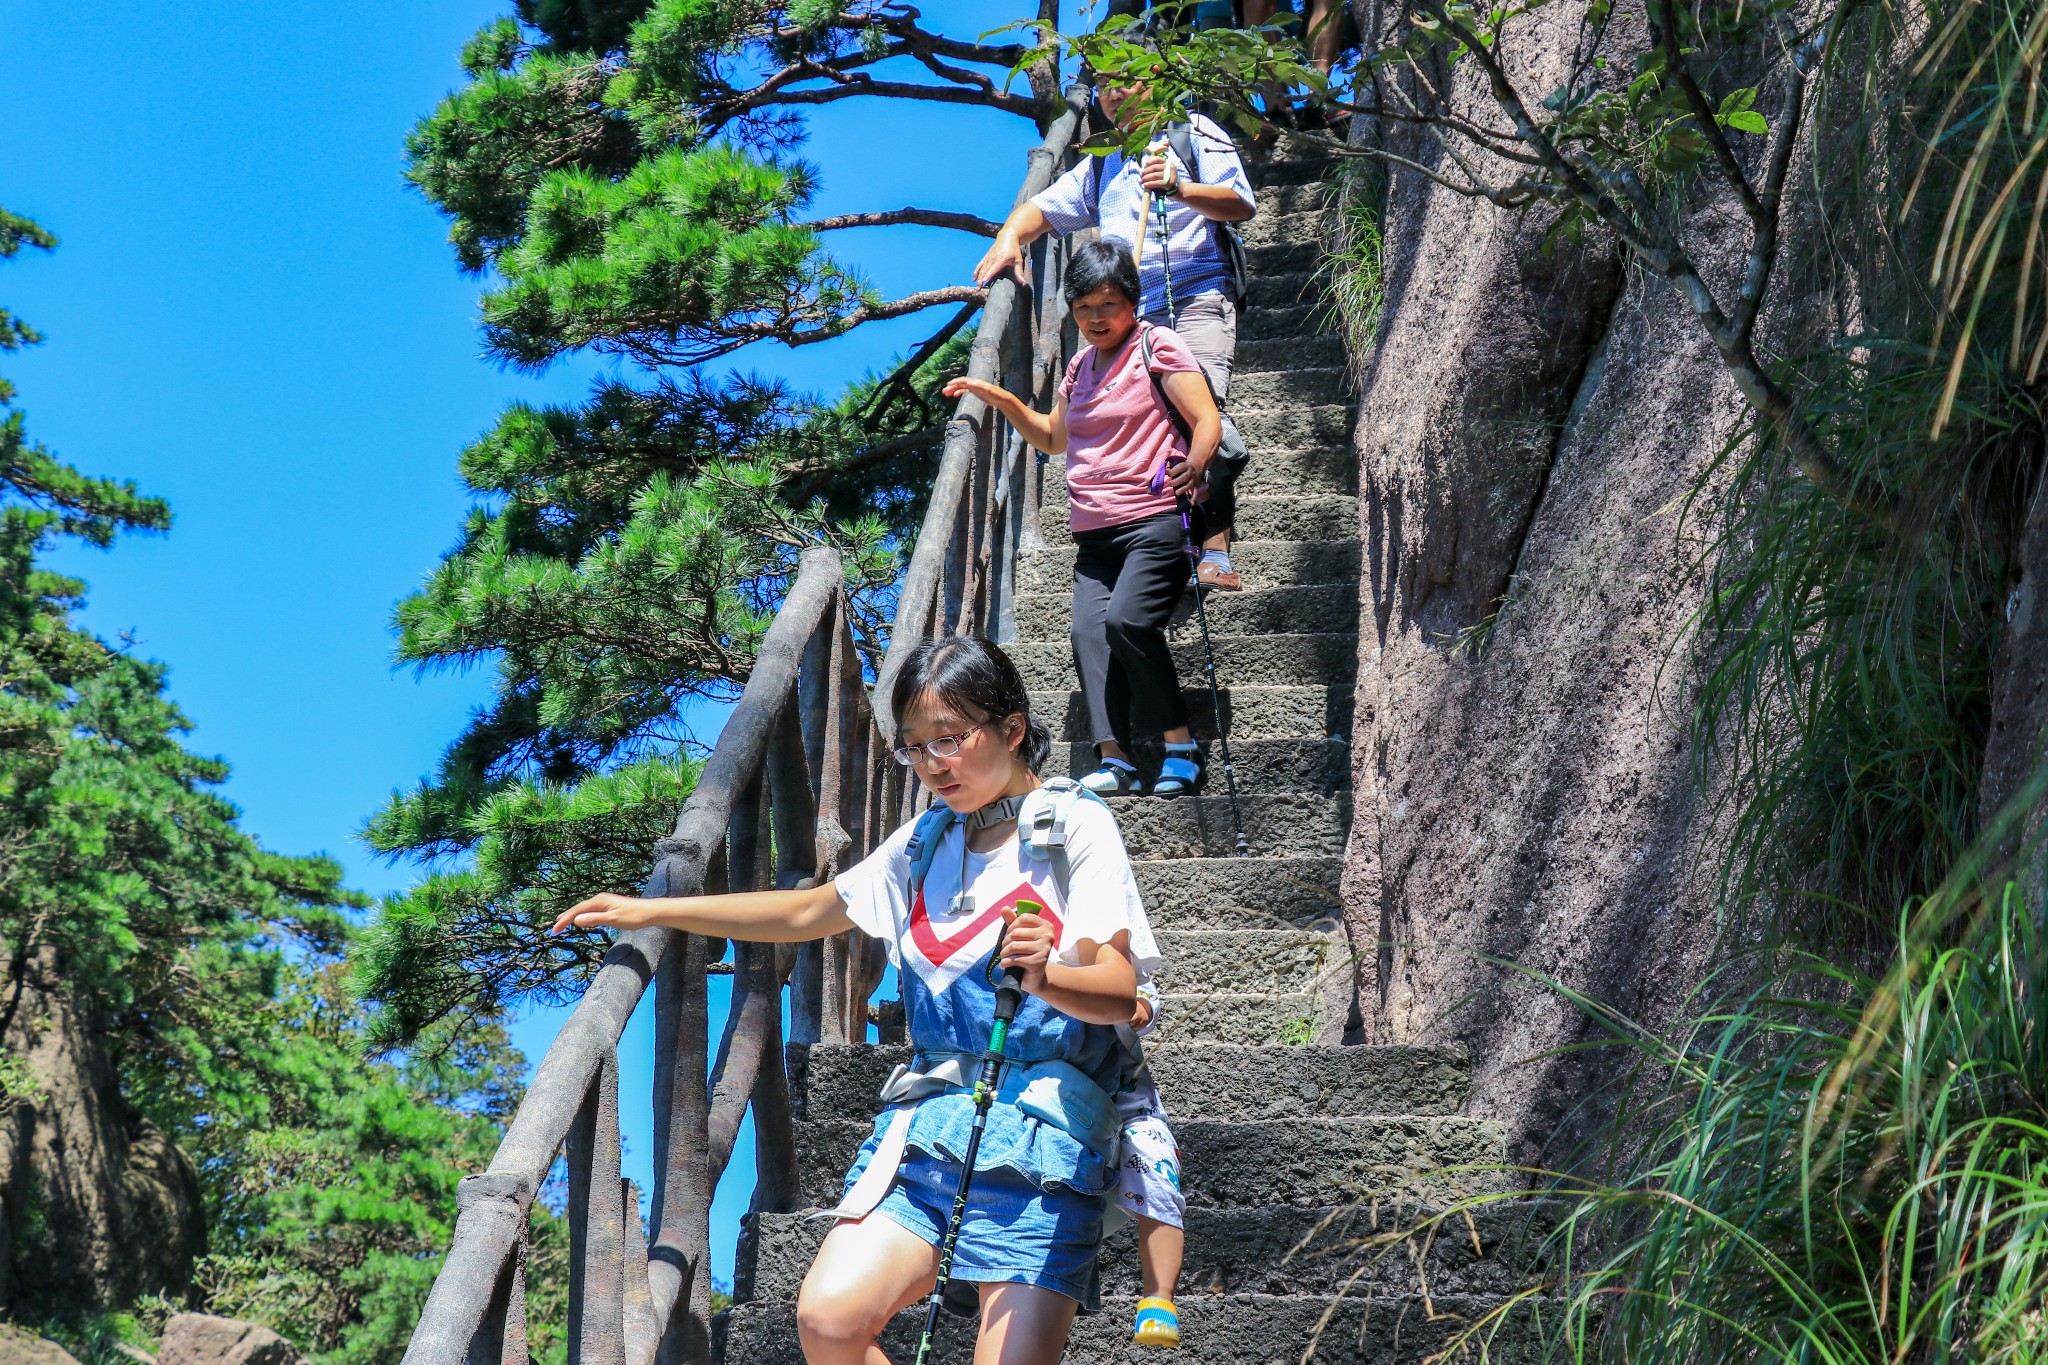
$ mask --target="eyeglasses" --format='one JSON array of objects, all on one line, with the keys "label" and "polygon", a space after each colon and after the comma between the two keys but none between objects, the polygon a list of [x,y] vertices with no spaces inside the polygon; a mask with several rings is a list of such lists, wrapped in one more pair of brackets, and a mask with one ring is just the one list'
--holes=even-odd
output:
[{"label": "eyeglasses", "polygon": [[937,736],[923,744],[899,746],[893,750],[893,756],[898,763],[907,767],[915,767],[923,758],[944,759],[954,757],[959,753],[963,743],[969,736],[984,726],[979,723],[962,732]]}]

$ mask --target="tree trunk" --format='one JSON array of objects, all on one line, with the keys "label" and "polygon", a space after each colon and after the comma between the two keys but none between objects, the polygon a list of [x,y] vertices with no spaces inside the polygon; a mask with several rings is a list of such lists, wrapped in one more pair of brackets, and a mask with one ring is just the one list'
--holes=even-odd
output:
[{"label": "tree trunk", "polygon": [[5,1230],[6,1266],[0,1277],[0,1309],[20,1319],[81,1315],[127,1304],[140,1295],[155,1293],[181,1299],[190,1289],[194,1261],[205,1249],[204,1207],[196,1168],[179,1148],[123,1101],[100,1028],[66,986],[53,950],[46,950],[27,969],[19,1002],[0,1047],[28,1078],[20,1093],[0,1098],[0,1228]]}]

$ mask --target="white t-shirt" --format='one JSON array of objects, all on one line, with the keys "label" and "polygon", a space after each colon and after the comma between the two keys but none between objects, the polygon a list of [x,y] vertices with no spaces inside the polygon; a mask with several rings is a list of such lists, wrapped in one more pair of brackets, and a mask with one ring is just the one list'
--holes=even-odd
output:
[{"label": "white t-shirt", "polygon": [[865,860],[837,876],[836,886],[854,924],[883,942],[900,975],[914,975],[924,990],[941,995],[971,968],[980,968],[995,945],[1005,911],[1022,899],[1037,900],[1057,929],[1055,961],[1076,967],[1081,940],[1107,945],[1120,931],[1129,933],[1128,951],[1140,981],[1151,977],[1161,960],[1114,816],[1098,800],[1073,800],[1066,819],[1072,900],[1061,894],[1049,861],[1033,858],[1016,833],[990,853],[965,855],[972,909],[963,911],[956,902],[961,880],[963,825],[955,823],[947,832],[928,870],[920,904],[911,901],[908,847],[916,822],[905,823]]}]

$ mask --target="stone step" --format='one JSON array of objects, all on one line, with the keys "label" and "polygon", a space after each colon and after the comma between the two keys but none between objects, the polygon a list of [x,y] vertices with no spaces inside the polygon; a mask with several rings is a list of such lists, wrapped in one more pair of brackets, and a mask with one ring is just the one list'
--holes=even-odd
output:
[{"label": "stone step", "polygon": [[1320,299],[1290,299],[1278,302],[1248,298],[1240,314],[1238,335],[1240,346],[1249,341],[1275,340],[1337,334],[1339,318],[1334,306]]},{"label": "stone step", "polygon": [[[1252,277],[1245,300],[1254,308],[1289,308],[1305,305],[1321,305],[1326,307],[1326,285],[1313,271],[1307,269],[1280,274],[1259,274]],[[1278,335],[1269,331],[1266,335]]]},{"label": "stone step", "polygon": [[1312,990],[1319,977],[1337,960],[1342,945],[1321,932],[1297,930],[1158,929],[1155,934],[1163,961],[1155,980],[1163,994],[1239,994],[1282,995]]},{"label": "stone step", "polygon": [[[1469,1085],[1470,1062],[1458,1048],[1397,1046],[1257,1047],[1186,1041],[1153,1045],[1148,1038],[1147,1055],[1169,1111],[1176,1118],[1245,1122],[1263,1119],[1455,1114]],[[819,1044],[787,1047],[793,1116],[799,1119],[870,1120],[879,1108],[877,1094],[894,1067],[912,1060],[911,1045]]]},{"label": "stone step", "polygon": [[1229,402],[1232,415],[1242,429],[1242,415],[1256,410],[1274,408],[1292,409],[1347,404],[1352,400],[1350,372],[1341,365],[1322,369],[1297,368],[1244,374],[1233,379]]},{"label": "stone step", "polygon": [[1341,334],[1331,332],[1304,336],[1299,335],[1257,340],[1240,340],[1236,348],[1234,374],[1248,374],[1306,366],[1318,368],[1336,367],[1346,364],[1348,354]]},{"label": "stone step", "polygon": [[[1313,248],[1314,253],[1306,264],[1296,264],[1299,258],[1283,258],[1282,270],[1313,270],[1327,253],[1337,227],[1337,217],[1325,209],[1314,209],[1308,213],[1278,213],[1269,217],[1263,214],[1245,224],[1245,252],[1269,252],[1275,248]],[[1249,256],[1255,270],[1262,267],[1255,256]]]},{"label": "stone step", "polygon": [[[1357,643],[1353,632],[1286,635],[1220,635],[1211,634],[1219,685],[1252,680],[1266,685],[1348,682],[1354,674]],[[1020,642],[1008,648],[1029,689],[1070,689],[1078,685],[1068,643]],[[1179,675],[1184,684],[1199,682],[1205,678],[1202,646],[1197,639],[1177,640],[1170,645]]]},{"label": "stone step", "polygon": [[[1428,1211],[1368,1205],[1188,1210],[1179,1302],[1202,1302],[1221,1294],[1331,1295],[1340,1293],[1451,1296],[1513,1294],[1529,1270],[1540,1264],[1543,1227],[1521,1210],[1495,1206],[1474,1211],[1469,1225],[1461,1214],[1427,1228]],[[763,1214],[757,1218],[757,1300],[794,1300],[830,1223],[801,1213]],[[1136,1296],[1142,1292],[1134,1228],[1127,1223],[1104,1240],[1097,1264],[1105,1297]]]},{"label": "stone step", "polygon": [[1240,497],[1271,496],[1284,494],[1356,496],[1359,481],[1358,458],[1348,443],[1328,442],[1299,448],[1272,446],[1255,449],[1239,477],[1237,486]]},{"label": "stone step", "polygon": [[1316,270],[1327,253],[1319,233],[1306,233],[1300,236],[1277,240],[1254,247],[1248,244],[1247,259],[1255,277],[1294,274]]},{"label": "stone step", "polygon": [[1248,238],[1250,228],[1266,220],[1327,212],[1331,206],[1334,187],[1324,180],[1271,186],[1257,193],[1257,213],[1246,225]]},{"label": "stone step", "polygon": [[[1239,496],[1235,524],[1240,535],[1246,540],[1335,540],[1358,534],[1356,497],[1339,494],[1310,495],[1287,495]],[[1068,507],[1063,503],[1047,502],[1038,509],[1040,532],[1047,546],[1072,541]]]},{"label": "stone step", "polygon": [[[1205,595],[1204,610],[1212,634],[1299,633],[1354,630],[1358,627],[1358,589],[1352,584],[1313,584],[1300,586],[1248,587],[1238,592],[1213,591]],[[1070,631],[1072,598],[1070,593],[1040,592],[1019,595],[1016,607],[1016,626],[1020,640],[1064,640]],[[1191,625],[1195,610],[1194,594],[1186,593],[1176,617]]]},{"label": "stone step", "polygon": [[[1231,745],[1232,769],[1240,797],[1279,792],[1338,793],[1349,789],[1351,778],[1350,752],[1343,738],[1311,740],[1234,740]],[[1096,770],[1100,760],[1093,740],[1055,743],[1050,762],[1051,769],[1078,778]],[[1220,753],[1212,741],[1197,741],[1203,774],[1197,790],[1220,796],[1227,792]],[[1146,789],[1150,792],[1165,755],[1159,740],[1138,740],[1132,747],[1132,757]]]},{"label": "stone step", "polygon": [[[1267,739],[1320,739],[1349,736],[1352,695],[1350,688],[1306,685],[1289,687],[1244,687],[1219,689],[1223,708],[1233,742]],[[1034,716],[1045,722],[1056,739],[1091,740],[1083,697],[1079,691],[1043,691],[1030,694]],[[1210,694],[1205,686],[1183,687],[1181,696],[1198,738],[1213,738],[1216,732]]]},{"label": "stone step", "polygon": [[1339,894],[1343,864],[1339,858],[1224,857],[1135,862],[1132,869],[1154,927],[1185,926],[1195,922],[1213,928],[1300,926],[1335,923],[1341,916],[1342,904]]},{"label": "stone step", "polygon": [[1354,410],[1345,403],[1333,402],[1321,405],[1274,408],[1239,408],[1233,403],[1232,416],[1255,460],[1258,451],[1268,448],[1311,448],[1350,451],[1355,418]]},{"label": "stone step", "polygon": [[1168,994],[1163,999],[1160,1021],[1151,1034],[1152,1043],[1213,1042],[1248,1047],[1288,1046],[1301,1047],[1334,1041],[1344,1021],[1329,1018],[1329,1007],[1320,995],[1304,993],[1288,995],[1230,993],[1226,994]]},{"label": "stone step", "polygon": [[1329,209],[1312,209],[1294,212],[1267,214],[1262,207],[1258,216],[1243,225],[1242,238],[1248,252],[1303,244],[1316,246],[1318,261],[1332,237],[1338,221]]},{"label": "stone step", "polygon": [[[1178,1358],[1229,1365],[1417,1365],[1443,1357],[1461,1335],[1500,1306],[1498,1298],[1445,1295],[1422,1298],[1356,1294],[1345,1296],[1227,1294],[1184,1297],[1177,1306],[1184,1339]],[[735,1365],[805,1365],[791,1300],[736,1305],[727,1321],[724,1358]],[[1159,1348],[1136,1346],[1129,1338],[1136,1299],[1104,1298],[1101,1312],[1076,1318],[1062,1360],[1073,1365],[1157,1365]],[[1499,1330],[1484,1325],[1473,1340],[1487,1342],[1486,1360],[1493,1365],[1516,1365],[1541,1359],[1541,1347],[1528,1313],[1517,1310]],[[922,1303],[897,1315],[881,1337],[880,1348],[889,1359],[906,1362],[914,1357],[926,1314]],[[944,1314],[934,1347],[935,1358],[962,1362],[973,1355],[977,1320]],[[1475,1343],[1459,1358],[1480,1359]]]},{"label": "stone step", "polygon": [[[1199,1119],[1176,1119],[1173,1124],[1182,1159],[1182,1189],[1192,1207],[1320,1206],[1334,1201],[1351,1202],[1379,1195],[1432,1203],[1505,1191],[1505,1129],[1500,1123],[1457,1116],[1378,1116],[1367,1119],[1278,1119],[1239,1123]],[[800,1196],[808,1207],[828,1207],[841,1197],[844,1175],[859,1147],[875,1129],[872,1118],[805,1120],[794,1123]]]},{"label": "stone step", "polygon": [[1335,217],[1321,193],[1321,186],[1276,185],[1260,195],[1260,211],[1241,227],[1247,251],[1267,246],[1281,246],[1288,241],[1321,241],[1335,224]]},{"label": "stone step", "polygon": [[1290,134],[1284,134],[1270,151],[1253,153],[1244,159],[1245,168],[1256,189],[1263,190],[1267,187],[1318,184],[1325,181],[1338,169],[1339,161],[1326,154],[1322,148],[1303,143]]},{"label": "stone step", "polygon": [[[1235,853],[1231,807],[1226,795],[1213,794],[1168,798],[1145,796],[1109,798],[1132,860],[1228,857]],[[1241,799],[1249,849],[1255,857],[1318,858],[1341,857],[1350,815],[1349,796],[1267,792]]]}]

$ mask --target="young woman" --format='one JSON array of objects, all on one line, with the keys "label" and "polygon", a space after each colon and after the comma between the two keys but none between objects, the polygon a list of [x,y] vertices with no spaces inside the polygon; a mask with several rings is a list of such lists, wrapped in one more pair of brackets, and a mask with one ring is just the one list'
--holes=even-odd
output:
[{"label": "young woman", "polygon": [[[911,823],[834,882],[814,890],[653,899],[600,894],[564,913],[555,928],[652,926],[760,942],[803,942],[858,927],[882,939],[899,972],[918,1072],[936,1078],[949,1054],[980,1054],[988,1045],[998,973],[1020,967],[1026,999],[1009,1034],[1003,1098],[989,1112],[952,1278],[979,1287],[982,1318],[976,1365],[1050,1365],[1061,1357],[1072,1318],[1089,1290],[1108,1193],[1116,1181],[1113,1128],[1106,1149],[1014,1089],[1041,1076],[1094,1095],[1109,1113],[1126,1058],[1113,1027],[1132,1018],[1137,977],[1155,971],[1159,958],[1115,821],[1103,804],[1069,795],[1064,809],[1070,894],[1063,894],[1050,864],[1032,856],[1018,837],[1018,802],[1041,786],[1035,772],[1051,747],[1047,730],[1030,719],[1027,691],[1012,662],[984,639],[962,637],[924,643],[910,655],[892,690],[902,745],[894,753],[958,817],[940,838],[920,886],[912,887]],[[884,1110],[847,1176],[845,1200],[801,1291],[797,1317],[807,1361],[865,1365],[885,1359],[874,1343],[892,1316],[931,1294],[974,1105],[967,1088],[940,1082]],[[1014,906],[1035,900],[1046,912],[1018,918]]]},{"label": "young woman", "polygon": [[[1143,789],[1129,752],[1133,715],[1160,729],[1167,753],[1153,791],[1166,797],[1192,791],[1202,775],[1164,628],[1188,580],[1189,564],[1177,499],[1198,497],[1222,433],[1221,417],[1197,362],[1173,332],[1138,320],[1140,289],[1135,263],[1120,247],[1100,241],[1076,248],[1068,267],[1064,291],[1085,346],[1070,363],[1053,413],[1036,413],[1002,387],[962,376],[944,386],[948,397],[970,392],[1001,413],[1033,446],[1050,454],[1064,454],[1077,553],[1071,640],[1101,766],[1082,781],[1098,794],[1135,794]],[[1161,389],[1191,430],[1183,440],[1161,397]]]}]

